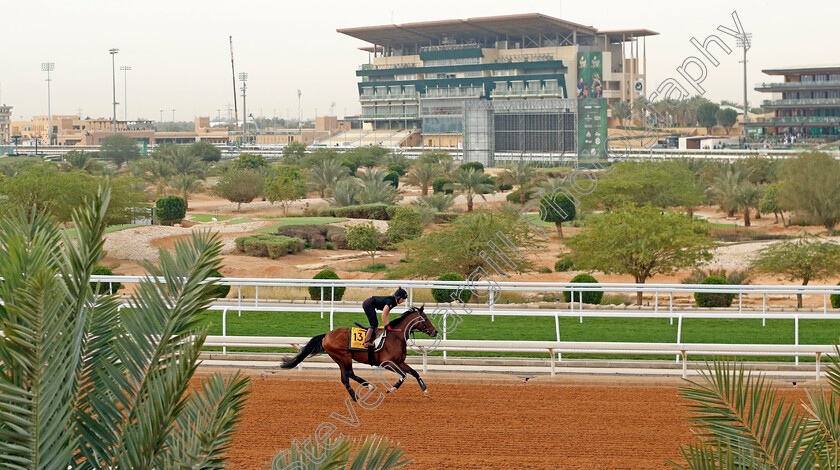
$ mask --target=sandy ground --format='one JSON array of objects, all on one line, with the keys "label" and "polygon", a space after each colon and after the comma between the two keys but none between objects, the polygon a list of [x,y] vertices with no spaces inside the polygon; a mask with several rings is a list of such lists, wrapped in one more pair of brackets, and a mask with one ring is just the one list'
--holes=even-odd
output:
[{"label": "sandy ground", "polygon": [[[589,377],[551,381],[536,378],[526,383],[516,377],[463,381],[428,375],[425,379],[432,398],[424,399],[415,381],[409,377],[397,393],[386,395],[378,407],[368,410],[354,405],[358,423],[357,428],[338,421],[335,415],[349,416],[344,400],[348,395],[338,379],[285,372],[253,377],[244,418],[229,455],[230,468],[263,470],[277,452],[289,447],[294,439],[303,440],[326,420],[337,425],[337,431],[352,438],[361,438],[374,433],[388,437],[404,445],[407,458],[414,459],[407,469],[501,469],[518,468],[541,469],[666,469],[665,459],[680,459],[679,445],[691,442],[692,435],[686,421],[685,402],[678,397],[679,380],[663,384],[652,384],[608,378],[609,382]],[[805,399],[804,390],[788,388],[781,393],[797,400]],[[356,364],[357,374],[372,380],[370,368]]]}]

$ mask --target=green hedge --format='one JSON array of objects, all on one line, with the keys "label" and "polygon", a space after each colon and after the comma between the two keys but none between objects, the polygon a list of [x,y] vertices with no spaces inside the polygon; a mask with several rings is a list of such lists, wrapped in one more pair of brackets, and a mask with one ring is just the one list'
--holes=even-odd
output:
[{"label": "green hedge", "polygon": [[[720,307],[730,307],[735,296],[735,293],[701,293],[699,292],[694,294],[694,296],[697,307],[709,308]],[[699,283],[704,284],[726,285],[728,284],[725,278],[721,276],[709,276]]]},{"label": "green hedge", "polygon": [[381,220],[390,220],[393,216],[397,206],[382,204],[365,204],[363,205],[356,205],[340,207],[333,207],[323,208],[318,211],[318,216],[323,217],[354,218]]},{"label": "green hedge", "polygon": [[187,206],[185,200],[180,197],[172,195],[158,199],[155,204],[156,208],[155,215],[163,224],[170,225],[174,223],[179,223],[185,217]]},{"label": "green hedge", "polygon": [[257,234],[248,236],[236,238],[235,242],[237,249],[251,256],[260,257],[267,257],[275,259],[285,255],[299,252],[304,249],[305,244],[303,240],[296,238],[266,234]]},{"label": "green hedge", "polygon": [[[472,291],[466,288],[459,291],[458,289],[432,289],[431,291],[434,298],[438,303],[449,303],[453,301],[453,297],[456,293],[459,299],[463,304],[469,301],[472,295]],[[456,273],[445,273],[436,280],[443,281],[465,281],[464,277]]]},{"label": "green hedge", "polygon": [[[231,289],[231,285],[216,285],[214,289],[211,291],[212,297],[217,298],[226,298]],[[208,277],[213,278],[218,278],[225,277],[217,270],[212,270],[208,276]]]},{"label": "green hedge", "polygon": [[[840,294],[831,294],[830,297],[832,308],[840,308]],[[840,283],[837,284],[840,285]]]},{"label": "green hedge", "polygon": [[476,172],[484,172],[484,166],[482,163],[478,162],[468,162],[463,164],[462,165],[461,163],[460,168],[466,171],[467,171],[472,168],[473,170],[474,168]]},{"label": "green hedge", "polygon": [[[115,293],[123,286],[118,282],[114,282],[110,284],[105,282],[99,283],[95,282],[91,282],[91,287],[94,293],[102,295],[106,294]],[[96,265],[92,271],[92,275],[113,275],[112,270],[102,265]],[[99,285],[97,290],[97,284]]]},{"label": "green hedge", "polygon": [[399,186],[399,180],[400,174],[395,171],[389,170],[385,177],[384,178],[385,181],[389,181],[394,187],[394,188],[398,188]]},{"label": "green hedge", "polygon": [[[601,302],[603,295],[603,291],[575,291],[575,301],[577,302],[582,301],[583,303],[599,305]],[[573,278],[570,282],[575,283],[597,283],[598,281],[592,276],[588,274],[579,274]],[[565,302],[571,302],[571,291],[564,291],[563,294]]]},{"label": "green hedge", "polygon": [[445,186],[452,183],[451,179],[445,178],[437,178],[432,182],[433,192],[438,193],[444,192],[447,194],[452,194],[454,189],[444,189]]},{"label": "green hedge", "polygon": [[564,256],[557,261],[554,266],[555,272],[565,272],[571,270],[574,266],[574,264],[570,257]]},{"label": "green hedge", "polygon": [[332,244],[333,248],[344,249],[349,249],[343,227],[328,225],[305,224],[301,225],[281,226],[277,228],[277,235],[295,238],[299,238],[305,241],[306,248],[321,249],[329,249],[327,245]]},{"label": "green hedge", "polygon": [[[338,275],[332,270],[328,269],[324,269],[314,276],[313,279],[340,279]],[[322,288],[318,286],[310,286],[308,289],[311,300],[321,300],[321,292]],[[334,287],[334,300],[338,301],[342,300],[346,287]],[[332,298],[333,293],[333,289],[324,287],[323,289],[324,295],[324,300],[328,300]]]}]

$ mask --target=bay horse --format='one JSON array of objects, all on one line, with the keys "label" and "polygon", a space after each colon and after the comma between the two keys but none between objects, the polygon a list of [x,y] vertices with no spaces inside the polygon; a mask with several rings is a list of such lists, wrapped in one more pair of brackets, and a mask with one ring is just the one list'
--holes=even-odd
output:
[{"label": "bay horse", "polygon": [[[391,321],[389,325],[393,330],[387,333],[383,347],[374,353],[375,365],[381,365],[390,361],[398,368],[386,367],[401,376],[388,392],[392,392],[400,387],[408,374],[414,377],[423,391],[425,397],[429,397],[426,385],[415,370],[405,363],[407,346],[406,339],[411,332],[419,331],[435,338],[438,333],[433,323],[429,320],[422,306],[409,308],[402,316]],[[352,367],[353,360],[369,365],[369,350],[359,351],[349,349],[351,327],[336,328],[328,333],[313,337],[295,357],[284,359],[281,368],[291,370],[307,358],[326,352],[340,368],[342,382],[353,400],[358,401],[355,392],[348,382],[350,378],[366,387],[371,386],[367,381],[354,374]]]}]

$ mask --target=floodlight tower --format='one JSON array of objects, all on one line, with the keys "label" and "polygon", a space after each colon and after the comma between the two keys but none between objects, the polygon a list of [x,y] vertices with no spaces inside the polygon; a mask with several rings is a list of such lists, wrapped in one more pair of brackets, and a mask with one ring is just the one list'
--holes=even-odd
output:
[{"label": "floodlight tower", "polygon": [[127,114],[127,72],[132,70],[132,66],[121,66],[119,70],[124,71],[124,120],[128,123]]},{"label": "floodlight tower", "polygon": [[737,38],[736,46],[743,49],[743,61],[738,61],[744,64],[743,80],[744,102],[743,106],[744,108],[744,115],[742,124],[744,140],[746,141],[747,134],[746,127],[748,120],[747,86],[747,51],[751,46],[752,33],[744,33],[741,37]]},{"label": "floodlight tower", "polygon": [[54,70],[54,63],[50,62],[46,62],[41,64],[41,70],[47,72],[47,76],[46,81],[48,85],[48,144],[51,145],[52,143],[52,136],[51,113],[51,95],[50,84],[51,80],[50,76],[50,72]]},{"label": "floodlight tower", "polygon": [[113,134],[116,134],[116,106],[118,103],[116,102],[115,79],[115,55],[120,52],[118,48],[109,49],[109,53],[112,57],[112,79],[113,101],[113,105],[112,126]]},{"label": "floodlight tower", "polygon": [[243,143],[247,145],[247,121],[246,98],[247,83],[248,77],[248,73],[244,72],[239,72],[239,79],[241,83],[241,87],[243,104]]}]

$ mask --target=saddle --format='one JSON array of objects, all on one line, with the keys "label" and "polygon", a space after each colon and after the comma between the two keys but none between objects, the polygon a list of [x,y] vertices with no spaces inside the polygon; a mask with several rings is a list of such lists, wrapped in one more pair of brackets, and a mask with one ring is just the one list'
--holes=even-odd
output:
[{"label": "saddle", "polygon": [[[364,346],[364,340],[367,332],[367,328],[361,327],[352,327],[350,333],[349,350],[354,351],[366,351],[369,349]],[[386,332],[383,327],[379,327],[375,333],[374,346],[373,350],[378,351],[382,349],[386,336]]]}]

